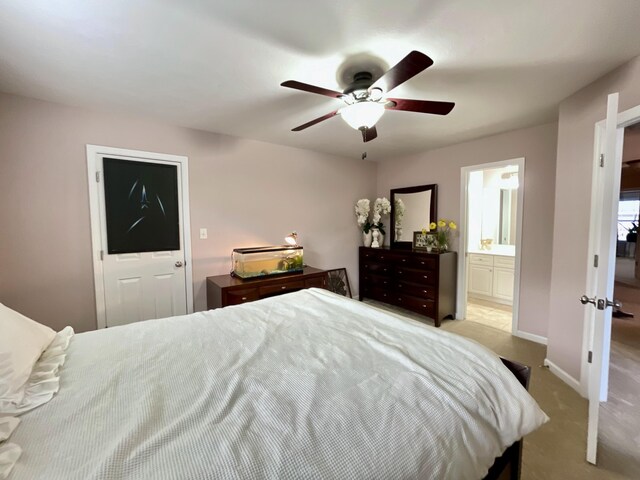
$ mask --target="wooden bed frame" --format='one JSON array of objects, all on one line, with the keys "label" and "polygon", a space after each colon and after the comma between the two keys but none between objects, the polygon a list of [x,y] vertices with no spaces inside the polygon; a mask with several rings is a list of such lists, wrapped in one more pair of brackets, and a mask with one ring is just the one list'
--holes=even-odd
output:
[{"label": "wooden bed frame", "polygon": [[[502,456],[498,457],[483,480],[519,480],[521,471],[522,451],[523,440],[520,439],[505,450]],[[502,362],[514,375],[523,386],[528,390],[531,371],[530,367],[519,363],[502,358]]]}]

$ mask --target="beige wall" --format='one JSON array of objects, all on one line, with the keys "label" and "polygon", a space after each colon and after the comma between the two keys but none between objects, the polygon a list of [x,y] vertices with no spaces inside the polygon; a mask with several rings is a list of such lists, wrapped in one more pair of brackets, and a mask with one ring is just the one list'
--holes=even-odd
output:
[{"label": "beige wall", "polygon": [[607,94],[620,91],[620,112],[640,104],[640,56],[564,100],[560,105],[559,116],[553,254],[547,358],[575,379],[580,380],[584,318],[584,308],[577,300],[585,292],[588,254],[588,236],[590,212],[592,163],[594,143],[594,127],[596,122],[605,118]]},{"label": "beige wall", "polygon": [[[0,93],[0,301],[57,330],[71,324],[78,332],[96,328],[91,255],[85,144],[94,144],[189,156],[191,217],[195,308],[199,310],[206,308],[205,277],[229,272],[231,250],[235,247],[282,243],[284,235],[295,228],[305,249],[305,263],[322,268],[347,267],[353,289],[357,291],[357,247],[361,241],[353,210],[356,199],[375,196],[376,163],[315,153],[309,151],[159,124],[143,119],[94,112]],[[200,227],[209,228],[209,239],[199,240]]]},{"label": "beige wall", "polygon": [[525,332],[546,337],[547,331],[549,284],[551,272],[551,259],[552,223],[554,207],[554,187],[557,123],[517,130],[402,158],[393,159],[380,163],[378,170],[378,195],[388,195],[391,188],[404,187],[432,183],[438,183],[438,217],[459,220],[460,210],[460,167],[525,157],[525,174],[520,308],[519,314],[520,330]]}]

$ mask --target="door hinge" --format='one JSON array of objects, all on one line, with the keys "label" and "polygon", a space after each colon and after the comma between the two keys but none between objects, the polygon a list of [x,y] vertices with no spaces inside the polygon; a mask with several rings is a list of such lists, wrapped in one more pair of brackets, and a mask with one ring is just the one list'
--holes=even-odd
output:
[{"label": "door hinge", "polygon": [[598,268],[599,261],[599,257],[598,255],[594,255],[594,259],[593,266],[596,268]]},{"label": "door hinge", "polygon": [[95,175],[96,181],[97,182],[99,183],[100,181],[100,171],[96,171]]},{"label": "door hinge", "polygon": [[590,351],[588,353],[588,363],[592,363],[592,359],[593,353],[594,352]]},{"label": "door hinge", "polygon": [[104,259],[104,252],[102,249],[100,252],[100,260],[103,261]]},{"label": "door hinge", "polygon": [[604,167],[604,154],[600,154],[600,158],[599,156],[600,162],[600,167]]}]

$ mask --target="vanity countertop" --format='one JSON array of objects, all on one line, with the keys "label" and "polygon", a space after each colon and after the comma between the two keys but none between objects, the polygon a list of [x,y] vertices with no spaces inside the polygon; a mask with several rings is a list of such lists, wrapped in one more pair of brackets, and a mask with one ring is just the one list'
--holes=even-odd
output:
[{"label": "vanity countertop", "polygon": [[480,250],[478,246],[478,248],[469,248],[468,253],[488,255],[494,255],[515,257],[515,245],[492,245],[490,250]]}]

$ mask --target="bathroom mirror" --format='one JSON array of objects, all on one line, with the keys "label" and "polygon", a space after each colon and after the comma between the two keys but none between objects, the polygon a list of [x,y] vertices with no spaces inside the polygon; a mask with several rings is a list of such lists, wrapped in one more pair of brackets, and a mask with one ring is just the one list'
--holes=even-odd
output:
[{"label": "bathroom mirror", "polygon": [[[478,249],[485,250],[490,250],[498,245],[511,248],[515,246],[516,236],[519,185],[518,184],[518,166],[509,165],[504,167],[490,168],[470,172],[468,177],[467,192],[468,199],[467,212],[467,232],[468,250],[473,251]],[[511,250],[497,249],[503,253]]]},{"label": "bathroom mirror", "polygon": [[390,194],[391,208],[391,223],[390,227],[391,237],[391,246],[397,248],[411,248],[413,237],[413,232],[428,228],[430,223],[436,220],[437,212],[437,184],[391,189]]},{"label": "bathroom mirror", "polygon": [[515,245],[516,233],[517,191],[517,189],[500,189],[500,211],[499,230],[498,243],[504,245]]}]

